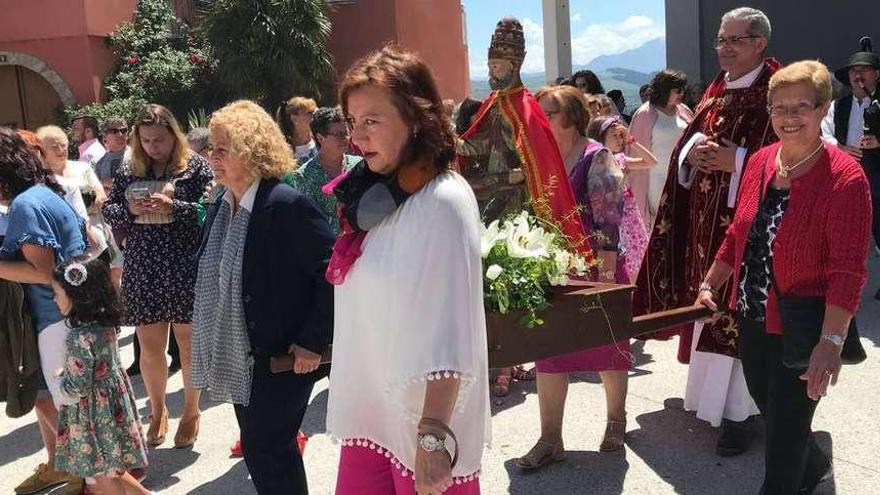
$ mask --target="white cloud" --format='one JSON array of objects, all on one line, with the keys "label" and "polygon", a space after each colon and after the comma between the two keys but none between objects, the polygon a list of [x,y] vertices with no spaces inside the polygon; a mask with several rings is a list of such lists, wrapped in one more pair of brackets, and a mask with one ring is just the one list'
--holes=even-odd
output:
[{"label": "white cloud", "polygon": [[578,12],[578,13],[573,14],[571,17],[571,23],[574,24],[581,22],[582,18],[582,14]]},{"label": "white cloud", "polygon": [[[589,24],[572,36],[572,61],[574,65],[585,65],[600,55],[612,55],[636,48],[647,42],[665,36],[665,27],[656,23],[652,18],[636,14],[618,23]],[[529,18],[523,18],[522,23],[526,41],[526,57],[523,64],[522,73],[542,72],[544,68],[544,42],[542,25]],[[472,77],[479,78],[488,72],[485,53],[472,54],[470,61],[470,73]],[[581,21],[581,14],[577,13],[572,16],[572,24]]]},{"label": "white cloud", "polygon": [[617,54],[640,46],[647,42],[665,36],[665,30],[664,26],[657,25],[653,19],[645,16],[632,16],[619,23],[613,24],[592,24],[572,39],[572,54],[573,64],[578,65],[586,64],[598,56]]}]

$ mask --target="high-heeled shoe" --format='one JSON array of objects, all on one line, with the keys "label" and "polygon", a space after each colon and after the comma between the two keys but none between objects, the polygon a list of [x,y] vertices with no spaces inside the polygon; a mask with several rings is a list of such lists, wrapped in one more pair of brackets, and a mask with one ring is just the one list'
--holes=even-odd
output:
[{"label": "high-heeled shoe", "polygon": [[164,443],[168,428],[168,411],[166,406],[158,417],[155,413],[150,415],[149,419],[150,423],[146,436],[146,444],[152,447],[156,447]]},{"label": "high-heeled shoe", "polygon": [[188,448],[193,446],[198,436],[200,420],[200,415],[195,415],[189,419],[180,421],[177,431],[174,438],[174,447],[178,449],[184,448]]}]

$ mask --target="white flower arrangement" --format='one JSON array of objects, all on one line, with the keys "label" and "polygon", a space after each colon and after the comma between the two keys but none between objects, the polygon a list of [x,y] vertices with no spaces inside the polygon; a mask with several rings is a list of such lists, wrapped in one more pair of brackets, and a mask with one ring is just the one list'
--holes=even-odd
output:
[{"label": "white flower arrangement", "polygon": [[484,296],[487,309],[492,312],[506,314],[513,309],[525,312],[520,322],[529,327],[544,324],[537,313],[549,306],[546,290],[551,286],[567,285],[571,276],[583,276],[597,262],[572,251],[569,242],[556,227],[524,210],[501,221],[496,220],[481,228],[481,253],[484,271]]}]

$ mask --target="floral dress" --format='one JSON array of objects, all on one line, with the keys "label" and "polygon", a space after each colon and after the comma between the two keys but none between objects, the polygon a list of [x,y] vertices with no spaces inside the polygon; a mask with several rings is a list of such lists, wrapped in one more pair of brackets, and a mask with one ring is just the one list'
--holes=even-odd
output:
[{"label": "floral dress", "polygon": [[[190,323],[192,318],[196,272],[195,254],[197,250],[201,232],[198,215],[198,204],[213,176],[206,159],[191,152],[186,169],[169,177],[137,177],[127,165],[120,169],[116,176],[103,211],[106,219],[115,228],[127,231],[122,281],[122,294],[126,312],[125,325],[143,325],[161,322]],[[132,184],[146,180],[165,180],[173,190],[173,203],[170,223],[137,223],[129,208],[126,192]]]},{"label": "floral dress", "polygon": [[147,459],[141,428],[130,383],[119,360],[116,330],[92,324],[69,330],[66,340],[66,359],[60,375],[63,404],[59,411],[55,469],[83,477],[87,477],[146,467]]},{"label": "floral dress", "polygon": [[[638,274],[642,260],[646,252],[649,239],[643,218],[629,184],[625,180],[623,188],[623,216],[619,228],[621,250],[625,253],[626,260],[625,264],[627,276],[631,282]],[[626,157],[623,153],[619,153],[614,156],[625,176],[627,171]]]}]

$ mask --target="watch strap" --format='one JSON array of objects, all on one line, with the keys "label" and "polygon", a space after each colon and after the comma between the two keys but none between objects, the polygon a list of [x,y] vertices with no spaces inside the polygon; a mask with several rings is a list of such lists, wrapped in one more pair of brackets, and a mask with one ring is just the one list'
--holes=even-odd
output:
[{"label": "watch strap", "polygon": [[449,468],[454,468],[457,463],[459,455],[459,445],[456,437],[453,431],[441,421],[431,418],[422,418],[419,423],[419,427],[425,426],[425,427],[438,429],[447,435],[447,438],[451,438],[455,445],[454,451]]}]

